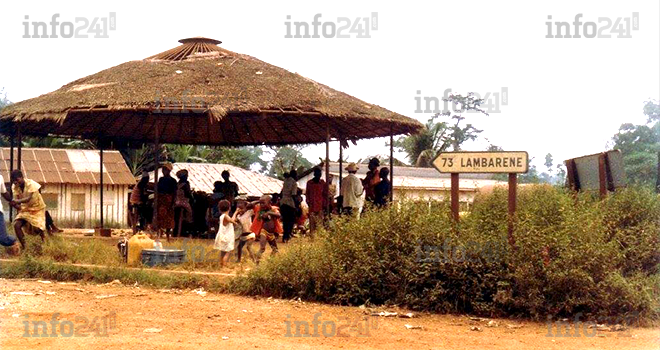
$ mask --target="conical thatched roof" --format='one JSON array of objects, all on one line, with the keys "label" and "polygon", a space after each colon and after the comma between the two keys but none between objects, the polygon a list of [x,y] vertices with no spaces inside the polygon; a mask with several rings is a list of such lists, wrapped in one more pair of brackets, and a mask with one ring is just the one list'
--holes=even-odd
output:
[{"label": "conical thatched roof", "polygon": [[137,142],[152,142],[155,138],[157,125],[161,142],[174,143],[230,145],[309,143],[325,142],[328,127],[332,138],[350,140],[416,132],[422,125],[417,121],[363,101],[296,74],[246,55],[235,53],[218,47],[219,41],[203,38],[181,39],[181,46],[143,60],[128,62],[72,82],[53,92],[14,104],[2,110],[0,117],[0,130],[11,133],[19,122],[23,135],[51,135],[95,138],[120,139]]}]

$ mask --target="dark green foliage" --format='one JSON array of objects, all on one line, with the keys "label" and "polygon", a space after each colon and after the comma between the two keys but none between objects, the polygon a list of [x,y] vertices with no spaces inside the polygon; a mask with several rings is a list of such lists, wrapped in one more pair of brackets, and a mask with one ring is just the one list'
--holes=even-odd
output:
[{"label": "dark green foliage", "polygon": [[449,218],[447,206],[434,202],[432,212],[427,203],[403,202],[399,208],[366,213],[360,221],[337,220],[312,243],[299,245],[268,261],[246,275],[232,280],[229,287],[234,292],[353,305],[366,303],[399,305],[418,310],[516,316],[545,319],[547,315],[568,316],[581,312],[586,316],[637,315],[643,320],[657,319],[660,314],[660,273],[660,198],[644,189],[626,189],[613,194],[603,201],[599,201],[589,194],[575,196],[555,186],[527,186],[520,190],[515,236],[516,248],[511,250],[506,239],[507,221],[507,194],[503,188],[477,198],[471,212],[462,218],[461,226],[455,227]]}]

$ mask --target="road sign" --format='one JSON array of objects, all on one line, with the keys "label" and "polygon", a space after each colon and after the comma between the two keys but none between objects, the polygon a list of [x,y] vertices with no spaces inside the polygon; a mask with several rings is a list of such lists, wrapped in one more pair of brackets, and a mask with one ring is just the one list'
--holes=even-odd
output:
[{"label": "road sign", "polygon": [[528,156],[527,152],[502,152],[496,151],[494,152],[444,152],[439,154],[433,162],[434,167],[441,173],[526,173],[528,170]]}]

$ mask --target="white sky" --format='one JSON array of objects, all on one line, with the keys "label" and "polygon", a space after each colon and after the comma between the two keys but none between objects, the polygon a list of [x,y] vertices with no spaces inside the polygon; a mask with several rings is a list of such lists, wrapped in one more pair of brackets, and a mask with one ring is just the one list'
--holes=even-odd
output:
[{"label": "white sky", "polygon": [[[421,95],[441,98],[447,87],[458,93],[475,92],[499,92],[503,86],[509,89],[509,103],[499,113],[488,116],[469,114],[467,120],[483,130],[481,142],[465,145],[464,150],[483,150],[487,144],[483,137],[507,150],[527,150],[541,169],[545,153],[553,153],[555,161],[602,151],[622,122],[644,123],[643,102],[660,96],[660,7],[658,1],[473,1],[335,1],[322,3],[310,1],[201,1],[178,1],[69,1],[5,2],[0,13],[0,38],[2,42],[0,88],[4,87],[9,99],[16,102],[55,90],[69,82],[130,60],[141,59],[177,46],[180,38],[203,36],[221,40],[227,49],[252,56],[315,80],[369,102],[424,122],[431,116],[427,113],[415,113],[416,90],[421,90]],[[31,21],[49,22],[54,13],[60,13],[59,22],[74,21],[75,17],[105,17],[116,11],[117,29],[109,32],[109,39],[22,39],[24,15],[29,15]],[[633,12],[639,12],[639,30],[633,31],[631,39],[613,38],[546,38],[548,14],[556,21],[573,22],[576,13],[583,13],[582,22],[598,21],[598,17],[631,17]],[[337,21],[337,17],[370,17],[372,12],[378,12],[378,30],[371,30],[371,38],[285,38],[287,14],[294,21],[312,21],[315,14],[322,13],[321,21]],[[384,139],[362,141],[344,153],[353,161],[375,154],[388,154]],[[313,161],[325,155],[324,145],[306,147],[304,154]],[[332,144],[331,158],[338,158],[338,145]]]}]

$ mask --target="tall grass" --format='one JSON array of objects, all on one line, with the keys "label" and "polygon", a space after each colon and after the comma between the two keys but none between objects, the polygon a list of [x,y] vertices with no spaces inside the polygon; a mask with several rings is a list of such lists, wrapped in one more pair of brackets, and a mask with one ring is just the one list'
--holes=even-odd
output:
[{"label": "tall grass", "polygon": [[519,191],[514,249],[507,243],[507,193],[501,189],[477,198],[471,211],[457,227],[449,218],[449,209],[442,203],[433,206],[440,209],[429,211],[428,206],[407,202],[388,210],[367,212],[360,220],[337,219],[312,243],[297,246],[230,282],[229,289],[237,293],[266,295],[286,298],[299,297],[309,300],[354,305],[365,303],[402,305],[412,309],[442,312],[466,312],[486,315],[519,316],[543,319],[548,315],[569,316],[580,312],[587,316],[636,315],[645,320],[656,319],[660,316],[660,200],[657,195],[642,189],[626,189],[613,194],[602,202],[587,194],[576,196],[551,186],[533,186]]}]

